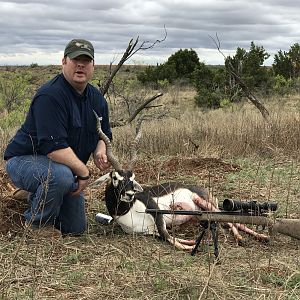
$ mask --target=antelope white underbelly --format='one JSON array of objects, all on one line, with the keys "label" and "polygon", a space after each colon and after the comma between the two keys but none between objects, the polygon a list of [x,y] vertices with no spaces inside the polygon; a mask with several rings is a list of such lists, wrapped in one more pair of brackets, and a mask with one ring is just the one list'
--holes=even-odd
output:
[{"label": "antelope white underbelly", "polygon": [[196,204],[193,201],[194,193],[188,189],[184,188],[176,189],[173,193],[169,194],[159,197],[155,197],[153,198],[155,202],[159,205],[160,209],[169,209],[175,204],[184,203],[184,205],[189,206],[191,210],[196,210],[197,208]]},{"label": "antelope white underbelly", "polygon": [[124,215],[115,217],[116,222],[119,224],[126,233],[135,233],[152,234],[157,233],[156,227],[154,219],[150,214],[144,213],[146,208],[144,204],[141,201],[137,200],[135,202],[129,211],[129,212]]},{"label": "antelope white underbelly", "polygon": [[[158,205],[160,209],[165,209],[169,210],[172,209],[177,210],[181,209],[188,210],[199,210],[199,207],[194,203],[193,198],[196,195],[188,189],[184,188],[180,188],[175,191],[171,194],[166,195],[161,197],[154,198]],[[192,217],[190,216],[175,215],[169,214],[165,214],[163,216],[167,226],[178,225],[182,224],[188,221]]]},{"label": "antelope white underbelly", "polygon": [[[156,225],[154,219],[151,214],[145,213],[146,206],[140,201],[137,198],[135,202],[129,212],[124,215],[115,217],[115,220],[122,228],[126,233],[157,234],[157,230]],[[157,204],[160,209],[166,209],[168,210],[174,208],[175,210],[178,205],[182,207],[182,209],[189,210],[199,210],[199,207],[193,202],[194,193],[186,188],[182,188],[175,191],[171,194],[169,194],[159,197],[154,197],[153,199]],[[165,214],[163,217],[167,225],[181,224],[185,222],[190,217],[186,217],[175,215],[169,215]]]}]

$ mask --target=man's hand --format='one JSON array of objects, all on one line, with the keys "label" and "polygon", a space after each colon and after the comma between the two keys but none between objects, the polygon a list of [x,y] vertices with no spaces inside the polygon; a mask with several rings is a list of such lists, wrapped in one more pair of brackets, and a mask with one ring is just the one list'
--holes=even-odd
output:
[{"label": "man's hand", "polygon": [[62,149],[56,150],[48,154],[48,157],[54,161],[63,164],[67,166],[72,170],[73,174],[76,174],[77,176],[81,176],[83,179],[77,178],[77,182],[78,186],[76,190],[70,193],[71,195],[78,196],[88,185],[89,181],[88,179],[84,180],[84,176],[85,177],[89,177],[89,171],[86,165],[81,161],[78,158],[70,147]]},{"label": "man's hand", "polygon": [[108,162],[106,154],[102,153],[95,153],[94,158],[94,162],[97,167],[101,170],[103,171],[109,168],[110,167],[110,163]]},{"label": "man's hand", "polygon": [[82,180],[78,179],[78,187],[75,191],[70,193],[71,196],[77,196],[88,186],[89,182],[89,180]]},{"label": "man's hand", "polygon": [[101,139],[98,143],[97,147],[93,155],[95,165],[101,170],[103,171],[109,168],[110,167],[110,163],[108,161],[106,153],[106,147],[103,141]]}]

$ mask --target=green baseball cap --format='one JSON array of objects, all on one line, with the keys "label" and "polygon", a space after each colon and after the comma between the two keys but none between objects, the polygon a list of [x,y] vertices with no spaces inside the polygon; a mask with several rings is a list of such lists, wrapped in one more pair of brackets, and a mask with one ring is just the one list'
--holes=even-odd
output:
[{"label": "green baseball cap", "polygon": [[67,45],[64,52],[64,56],[68,56],[71,59],[73,59],[81,55],[86,55],[93,59],[94,59],[94,48],[91,42],[88,41],[83,39],[72,39]]}]

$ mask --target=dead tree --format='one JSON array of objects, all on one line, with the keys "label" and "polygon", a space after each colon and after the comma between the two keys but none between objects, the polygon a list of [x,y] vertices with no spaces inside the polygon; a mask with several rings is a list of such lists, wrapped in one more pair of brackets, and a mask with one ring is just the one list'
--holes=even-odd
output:
[{"label": "dead tree", "polygon": [[[230,61],[229,63],[229,70],[230,74],[234,79],[241,89],[246,97],[251,101],[260,112],[265,120],[268,121],[269,113],[268,111],[263,104],[255,95],[241,78],[235,71],[234,67]],[[216,34],[216,39],[210,36],[213,41],[215,44],[217,49],[222,56],[226,59],[226,57],[222,51],[221,52],[220,43],[218,36]]]},{"label": "dead tree", "polygon": [[[125,62],[129,60],[135,54],[140,51],[147,50],[153,48],[158,44],[164,41],[167,36],[167,32],[164,27],[165,33],[163,39],[158,39],[154,42],[144,41],[139,44],[139,37],[130,40],[126,49],[117,65],[113,66],[113,62],[110,63],[109,74],[102,84],[98,83],[99,88],[103,95],[107,94],[110,87],[113,86],[113,80]],[[119,93],[119,97],[123,98],[127,106],[128,117],[117,120],[111,120],[111,127],[118,127],[123,126],[130,123],[146,108],[150,108],[152,102],[163,95],[163,93],[158,93],[154,95],[141,100],[138,106],[134,109],[132,109],[132,103],[123,95]]]},{"label": "dead tree", "polygon": [[149,105],[156,99],[162,96],[163,94],[164,93],[159,93],[147,99],[135,109],[133,113],[129,115],[130,116],[125,119],[120,119],[115,121],[111,121],[111,128],[124,126],[132,122],[137,116],[140,113],[146,108],[154,107]]}]

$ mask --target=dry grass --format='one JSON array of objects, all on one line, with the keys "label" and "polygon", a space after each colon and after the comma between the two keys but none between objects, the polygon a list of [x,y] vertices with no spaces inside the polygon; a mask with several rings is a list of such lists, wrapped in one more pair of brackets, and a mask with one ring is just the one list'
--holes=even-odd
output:
[{"label": "dry grass", "polygon": [[[299,156],[300,138],[300,106],[291,109],[291,106],[283,107],[278,108],[277,103],[273,101],[269,104],[270,118],[267,124],[258,111],[249,104],[233,107],[235,108],[204,112],[192,106],[192,102],[187,102],[186,106],[177,108],[169,118],[161,120],[145,123],[143,127],[143,136],[140,143],[140,150],[141,154],[150,155],[154,154],[159,155],[175,155],[179,154],[188,156],[192,155],[210,157],[222,157],[226,158],[235,157],[258,157],[271,158],[281,156],[297,158]],[[115,139],[115,147],[120,156],[128,156],[127,151],[134,129],[128,126],[127,128],[116,128],[114,133]]]},{"label": "dry grass", "polygon": [[[122,234],[111,233],[111,227],[104,233],[97,229],[98,233],[90,233],[80,238],[66,238],[61,241],[14,240],[1,249],[10,259],[1,262],[3,267],[1,274],[2,294],[2,299],[185,299],[298,299],[299,293],[299,249],[288,239],[274,240],[270,246],[256,244],[244,248],[238,247],[222,236],[220,259],[221,263],[214,263],[208,246],[202,246],[202,252],[193,257],[173,249],[168,245],[155,240],[150,237],[126,237]],[[280,249],[284,242],[286,249],[284,258]]]},{"label": "dry grass", "polygon": [[[300,242],[281,235],[276,235],[269,244],[263,244],[244,234],[244,246],[237,246],[230,233],[222,228],[219,232],[220,254],[220,261],[217,265],[213,255],[213,247],[208,243],[202,244],[196,256],[176,250],[166,243],[150,237],[124,234],[116,225],[103,226],[95,223],[94,217],[97,212],[106,212],[103,201],[103,191],[88,190],[86,195],[87,201],[87,212],[89,219],[89,228],[86,234],[80,237],[66,237],[61,240],[38,240],[33,236],[25,236],[21,228],[0,234],[0,299],[171,299],[300,299]],[[139,161],[136,167],[137,177],[146,184],[152,184],[158,181],[183,179],[187,182],[211,186],[220,199],[226,194],[240,199],[255,198],[260,200],[269,198],[278,201],[280,209],[278,215],[285,216],[286,204],[290,204],[287,211],[288,217],[300,218],[299,200],[300,190],[299,182],[300,164],[293,161],[283,161],[276,163],[268,160],[254,163],[249,160],[242,160],[237,164],[227,163],[218,159],[185,158],[176,157],[167,159],[144,161]],[[201,227],[188,225],[180,228],[174,228],[172,232],[176,237],[194,238],[199,235]],[[95,177],[96,170],[92,169]]]}]

